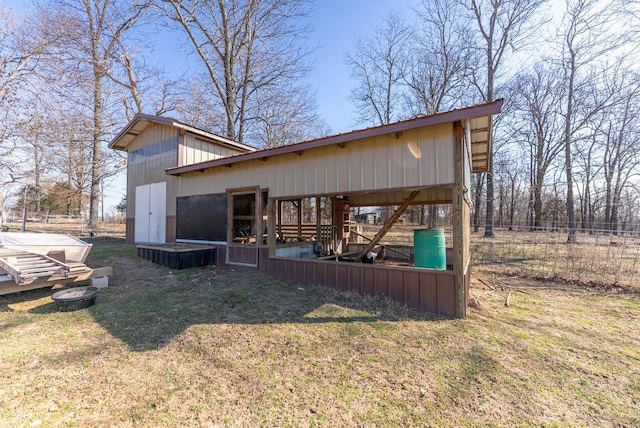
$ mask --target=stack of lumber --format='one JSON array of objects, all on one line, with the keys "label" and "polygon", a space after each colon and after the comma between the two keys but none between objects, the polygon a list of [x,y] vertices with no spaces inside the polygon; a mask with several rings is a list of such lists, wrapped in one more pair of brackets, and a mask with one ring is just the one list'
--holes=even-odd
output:
[{"label": "stack of lumber", "polygon": [[80,262],[63,262],[52,257],[12,248],[0,247],[0,295],[37,288],[69,283],[86,281],[90,279],[111,275],[112,271],[111,267],[105,268],[92,269]]},{"label": "stack of lumber", "polygon": [[28,252],[10,248],[0,248],[0,268],[13,278],[16,283],[21,285],[26,283],[30,283],[39,278],[46,277],[59,276],[65,278],[70,270],[70,266],[64,263],[47,256]]}]

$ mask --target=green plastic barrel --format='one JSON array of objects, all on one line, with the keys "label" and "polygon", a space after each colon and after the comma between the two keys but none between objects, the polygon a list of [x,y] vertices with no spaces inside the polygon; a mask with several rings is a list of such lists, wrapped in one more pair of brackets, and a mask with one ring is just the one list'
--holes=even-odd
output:
[{"label": "green plastic barrel", "polygon": [[438,270],[446,270],[446,251],[444,229],[420,229],[414,231],[414,263],[416,267],[433,269]]}]

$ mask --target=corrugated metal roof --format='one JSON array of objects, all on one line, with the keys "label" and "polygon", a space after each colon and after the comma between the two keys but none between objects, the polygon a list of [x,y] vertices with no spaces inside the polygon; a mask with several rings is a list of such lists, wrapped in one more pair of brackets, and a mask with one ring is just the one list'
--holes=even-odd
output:
[{"label": "corrugated metal roof", "polygon": [[255,148],[214,134],[178,121],[172,118],[138,113],[118,134],[107,146],[112,149],[126,151],[129,144],[139,135],[152,123],[163,124],[180,129],[210,141],[239,150],[250,152],[256,151]]},{"label": "corrugated metal roof", "polygon": [[200,163],[167,169],[167,173],[171,175],[178,175],[185,172],[198,171],[217,166],[230,166],[237,163],[255,159],[265,159],[269,157],[292,153],[302,154],[306,150],[313,149],[333,144],[342,145],[355,140],[387,134],[391,134],[413,129],[469,119],[471,120],[472,166],[472,172],[484,172],[488,170],[489,154],[491,149],[491,116],[500,113],[503,102],[503,98],[492,102],[411,119],[390,124],[358,130],[289,145],[255,151],[247,153]]}]

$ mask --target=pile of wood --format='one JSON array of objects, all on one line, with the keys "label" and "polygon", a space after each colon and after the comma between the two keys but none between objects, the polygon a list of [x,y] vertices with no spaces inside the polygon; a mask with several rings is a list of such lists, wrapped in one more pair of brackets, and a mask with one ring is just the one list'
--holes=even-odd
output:
[{"label": "pile of wood", "polygon": [[63,253],[55,252],[50,255],[43,255],[17,249],[0,247],[0,295],[38,288],[49,287],[58,284],[65,284],[77,282],[85,282],[97,278],[107,277],[113,273],[111,267],[95,269],[91,269],[81,262],[65,262]]}]

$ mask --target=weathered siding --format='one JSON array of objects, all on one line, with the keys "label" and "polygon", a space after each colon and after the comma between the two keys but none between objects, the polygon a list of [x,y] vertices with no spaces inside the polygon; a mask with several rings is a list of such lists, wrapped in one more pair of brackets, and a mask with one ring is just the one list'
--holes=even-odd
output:
[{"label": "weathered siding", "polygon": [[454,149],[452,123],[439,125],[349,142],[343,147],[332,145],[260,160],[252,160],[227,166],[214,167],[202,172],[192,172],[183,174],[179,183],[178,197],[221,192],[231,188],[239,188],[259,185],[263,188],[269,188],[269,198],[277,198],[350,193],[453,184],[454,180]]}]

